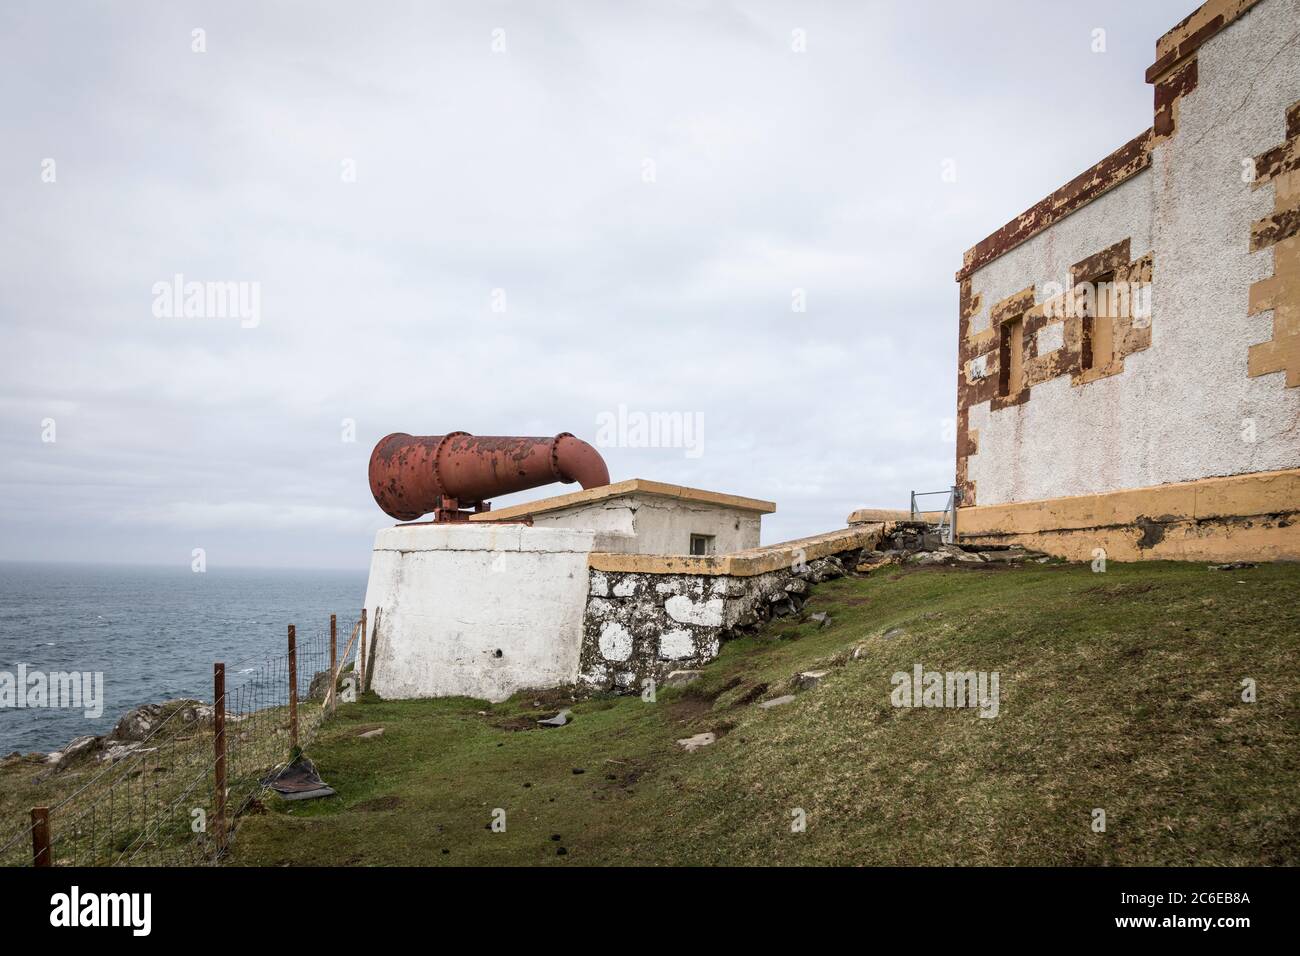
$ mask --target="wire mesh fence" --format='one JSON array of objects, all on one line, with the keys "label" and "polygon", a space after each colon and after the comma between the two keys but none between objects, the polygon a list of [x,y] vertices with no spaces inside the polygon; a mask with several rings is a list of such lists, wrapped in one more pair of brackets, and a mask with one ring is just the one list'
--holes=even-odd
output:
[{"label": "wire mesh fence", "polygon": [[174,708],[138,742],[110,744],[98,757],[106,765],[77,787],[44,807],[33,807],[30,821],[0,829],[0,865],[81,866],[161,865],[203,865],[216,862],[229,844],[239,818],[317,733],[340,699],[340,684],[349,700],[366,670],[362,648],[374,645],[374,634],[367,635],[364,610],[359,620],[342,627],[332,615],[329,625],[300,633],[290,624],[284,654],[268,654],[231,665],[215,664],[213,705]]}]

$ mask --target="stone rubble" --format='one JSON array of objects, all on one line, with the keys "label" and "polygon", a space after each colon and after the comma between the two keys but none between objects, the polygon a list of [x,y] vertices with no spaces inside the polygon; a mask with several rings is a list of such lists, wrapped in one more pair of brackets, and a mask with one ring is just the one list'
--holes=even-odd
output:
[{"label": "stone rubble", "polygon": [[1044,563],[1050,559],[1049,555],[1016,545],[954,544],[946,542],[926,524],[918,522],[899,522],[891,532],[881,540],[881,548],[863,553],[855,571],[868,574],[884,566],[910,564],[922,566],[941,565],[975,566],[985,564],[1017,564],[1029,561]]}]

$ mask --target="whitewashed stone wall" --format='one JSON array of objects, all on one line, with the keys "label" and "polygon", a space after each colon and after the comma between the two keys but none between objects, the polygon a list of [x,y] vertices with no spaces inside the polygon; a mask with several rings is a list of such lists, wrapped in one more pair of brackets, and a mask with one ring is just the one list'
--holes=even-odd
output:
[{"label": "whitewashed stone wall", "polygon": [[750,577],[591,571],[580,666],[580,685],[591,690],[624,692],[639,691],[649,679],[660,681],[672,671],[698,668],[716,658],[725,639],[755,630],[769,619],[798,613],[812,584],[842,575],[846,567],[854,567],[861,549],[856,549],[809,562],[805,566],[774,571]]}]

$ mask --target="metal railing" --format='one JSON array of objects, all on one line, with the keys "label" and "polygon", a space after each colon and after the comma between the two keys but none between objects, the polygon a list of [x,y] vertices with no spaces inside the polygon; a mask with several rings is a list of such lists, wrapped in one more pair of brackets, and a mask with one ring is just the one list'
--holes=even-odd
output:
[{"label": "metal railing", "polygon": [[917,499],[926,497],[941,496],[946,496],[946,502],[940,514],[939,531],[943,542],[951,544],[956,542],[956,507],[960,503],[961,497],[959,488],[955,485],[944,491],[926,492],[911,492],[910,509],[911,521],[922,521],[921,515],[926,512],[918,508]]}]

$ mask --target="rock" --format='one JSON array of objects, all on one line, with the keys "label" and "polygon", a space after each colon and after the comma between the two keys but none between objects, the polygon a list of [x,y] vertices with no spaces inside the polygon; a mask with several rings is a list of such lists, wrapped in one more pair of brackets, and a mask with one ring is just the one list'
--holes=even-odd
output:
[{"label": "rock", "polygon": [[979,552],[979,555],[984,561],[992,563],[1013,563],[1022,560],[1025,554],[1023,551],[1008,549],[1007,550],[991,551],[985,551]]},{"label": "rock", "polygon": [[313,676],[309,686],[308,695],[308,700],[324,700],[328,691],[330,675],[329,671],[318,671]]},{"label": "rock", "polygon": [[186,698],[168,701],[158,704],[146,704],[129,711],[120,718],[109,736],[110,741],[120,742],[143,741],[166,720],[175,713],[180,726],[196,723],[210,723],[212,719],[212,708],[198,700]]},{"label": "rock", "polygon": [[380,727],[361,733],[356,736],[360,739],[373,739],[384,736],[384,728]]},{"label": "rock", "polygon": [[7,769],[23,762],[23,757],[21,753],[14,751],[0,759],[0,769]]},{"label": "rock", "polygon": [[162,707],[157,704],[146,704],[129,711],[120,718],[110,735],[111,739],[117,741],[140,741],[145,739],[152,730],[162,720]]},{"label": "rock", "polygon": [[677,744],[683,748],[686,752],[693,752],[698,749],[712,744],[716,742],[716,735],[712,732],[704,732],[688,738],[677,739]]},{"label": "rock", "polygon": [[1206,566],[1208,570],[1219,571],[1223,571],[1249,569],[1257,566],[1253,563],[1249,562],[1234,562],[1222,564]]},{"label": "rock", "polygon": [[827,675],[830,671],[821,670],[801,672],[795,679],[796,686],[801,690],[809,690],[815,688]]},{"label": "rock", "polygon": [[784,705],[792,702],[796,699],[794,695],[784,695],[779,697],[763,701],[758,702],[757,706],[763,709],[768,709]]},{"label": "rock", "polygon": [[953,555],[945,551],[926,551],[917,553],[912,562],[918,565],[927,565],[946,564],[954,561]]},{"label": "rock", "polygon": [[809,615],[809,621],[817,623],[819,629],[824,629],[830,626],[833,622],[833,618],[826,612],[817,612]]},{"label": "rock", "polygon": [[703,676],[703,672],[699,670],[676,670],[669,673],[662,682],[662,686],[666,688],[683,687],[695,682]]},{"label": "rock", "polygon": [[537,722],[540,726],[549,727],[561,727],[566,725],[569,721],[569,716],[571,712],[569,709],[563,709],[555,715],[549,718],[537,720]]},{"label": "rock", "polygon": [[869,651],[869,645],[865,644],[856,644],[853,648],[850,654],[850,660],[857,660],[864,656]]},{"label": "rock", "polygon": [[861,560],[856,569],[859,573],[868,573],[879,568],[900,563],[908,556],[910,552],[897,549],[892,549],[885,551],[873,551],[864,553]]},{"label": "rock", "polygon": [[130,757],[158,752],[158,747],[146,748],[135,742],[130,742],[122,744],[113,744],[110,739],[106,744],[104,752],[99,755],[99,760],[111,764]]},{"label": "rock", "polygon": [[785,585],[784,590],[787,594],[791,594],[804,595],[808,590],[808,586],[807,582],[799,579],[795,579],[790,581]]},{"label": "rock", "polygon": [[816,560],[809,564],[809,571],[807,575],[807,580],[815,584],[841,577],[846,573],[843,565],[834,555]]},{"label": "rock", "polygon": [[882,635],[882,640],[892,640],[905,634],[905,631],[901,628],[891,628]]},{"label": "rock", "polygon": [[779,617],[784,617],[795,613],[797,607],[788,599],[772,605],[772,610],[775,615]]},{"label": "rock", "polygon": [[96,735],[84,735],[75,738],[64,747],[62,751],[51,754],[51,762],[61,767],[73,760],[91,754],[101,747],[103,738]]}]

